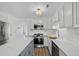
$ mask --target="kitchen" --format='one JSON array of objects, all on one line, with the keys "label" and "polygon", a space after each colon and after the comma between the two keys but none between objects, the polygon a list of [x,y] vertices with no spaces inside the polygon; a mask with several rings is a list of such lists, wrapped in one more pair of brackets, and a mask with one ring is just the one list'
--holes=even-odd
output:
[{"label": "kitchen", "polygon": [[79,49],[79,45],[78,41],[79,37],[79,18],[79,2],[0,2],[0,56],[79,56],[79,52],[78,54]]}]

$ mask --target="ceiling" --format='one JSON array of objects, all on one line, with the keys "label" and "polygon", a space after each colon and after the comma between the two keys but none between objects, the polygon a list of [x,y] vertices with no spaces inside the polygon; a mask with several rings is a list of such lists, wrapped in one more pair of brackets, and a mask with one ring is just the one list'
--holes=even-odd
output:
[{"label": "ceiling", "polygon": [[[52,17],[59,8],[62,7],[63,3],[64,2],[0,2],[0,11],[4,12],[11,15],[16,17],[19,18],[36,18],[34,17],[38,18],[38,17],[38,16],[35,15],[35,11],[34,11],[37,7],[42,6],[43,9],[44,7],[44,12],[43,16],[40,17],[39,18],[48,18]],[[47,3],[49,5],[47,9],[46,7]]]}]

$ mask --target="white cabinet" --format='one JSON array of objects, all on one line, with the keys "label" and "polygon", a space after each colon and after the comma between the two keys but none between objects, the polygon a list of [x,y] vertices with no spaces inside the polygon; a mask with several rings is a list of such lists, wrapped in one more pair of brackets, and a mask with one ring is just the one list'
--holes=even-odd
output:
[{"label": "white cabinet", "polygon": [[58,11],[54,16],[53,22],[54,20],[54,22],[58,21]]},{"label": "white cabinet", "polygon": [[64,27],[68,28],[73,27],[79,27],[79,2],[68,2],[64,3],[64,6],[59,10],[58,15],[59,20],[59,24],[61,28]]},{"label": "white cabinet", "polygon": [[73,14],[74,18],[74,27],[79,27],[79,2],[75,2],[74,4],[73,2],[73,13],[74,15]]},{"label": "white cabinet", "polygon": [[73,23],[72,20],[73,22],[72,18],[73,14],[72,13],[72,2],[68,2],[64,3],[64,6],[60,9],[58,14],[60,27],[72,27]]},{"label": "white cabinet", "polygon": [[63,14],[63,8],[61,8],[58,13],[59,22],[59,26],[62,27],[64,27],[64,23]]},{"label": "white cabinet", "polygon": [[57,11],[53,17],[52,18],[52,22],[51,20],[52,24],[52,25],[56,25],[58,22],[58,13]]},{"label": "white cabinet", "polygon": [[72,2],[68,2],[70,3],[65,3],[63,13],[64,25],[67,27],[71,27],[72,25]]}]

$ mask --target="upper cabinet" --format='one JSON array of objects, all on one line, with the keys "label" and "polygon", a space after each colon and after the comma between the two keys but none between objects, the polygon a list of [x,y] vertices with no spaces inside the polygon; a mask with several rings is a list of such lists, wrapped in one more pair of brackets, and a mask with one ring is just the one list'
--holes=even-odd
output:
[{"label": "upper cabinet", "polygon": [[73,7],[72,2],[67,2],[69,3],[64,3],[64,6],[60,9],[58,13],[59,23],[60,27],[72,27],[73,25],[73,11],[72,13],[73,10],[72,5]]},{"label": "upper cabinet", "polygon": [[58,23],[58,12],[56,12],[54,16],[53,16],[51,20],[52,23],[51,24],[52,29],[54,25],[55,27]]},{"label": "upper cabinet", "polygon": [[52,22],[54,25],[51,26],[53,26],[56,24],[59,24],[59,27],[62,28],[68,28],[79,27],[79,2],[65,2],[63,6],[62,5],[62,9],[61,7],[56,14],[55,14],[53,18],[53,22]]},{"label": "upper cabinet", "polygon": [[74,19],[73,17],[74,21],[74,27],[79,27],[79,2],[75,2],[74,4],[73,2],[73,13]]},{"label": "upper cabinet", "polygon": [[64,3],[64,6],[59,10],[58,15],[59,20],[59,24],[61,28],[66,27],[66,28],[70,27],[68,28],[73,27],[79,27],[79,2],[68,2]]},{"label": "upper cabinet", "polygon": [[70,3],[66,3],[64,4],[63,13],[64,25],[67,27],[71,27],[72,25],[72,2],[68,2]]},{"label": "upper cabinet", "polygon": [[55,13],[54,17],[52,18],[54,18],[53,21],[53,22],[57,22],[58,20],[58,13],[59,12]]},{"label": "upper cabinet", "polygon": [[59,25],[60,27],[64,27],[64,23],[63,16],[63,8],[61,8],[58,13],[58,15]]}]

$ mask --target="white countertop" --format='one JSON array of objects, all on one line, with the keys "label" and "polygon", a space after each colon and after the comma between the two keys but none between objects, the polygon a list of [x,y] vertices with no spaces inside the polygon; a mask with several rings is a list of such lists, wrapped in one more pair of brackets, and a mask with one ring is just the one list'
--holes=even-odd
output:
[{"label": "white countertop", "polygon": [[15,39],[11,40],[13,39],[7,40],[7,44],[6,42],[5,44],[0,46],[0,56],[16,56],[20,54],[23,50],[33,39],[29,37],[25,38],[27,39]]},{"label": "white countertop", "polygon": [[60,39],[50,39],[63,51],[66,55],[71,56],[79,56],[79,46],[78,42],[72,41],[74,42],[68,41],[64,39],[63,40],[59,38]]}]

